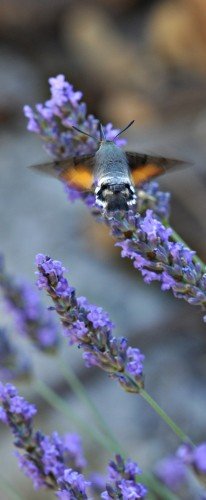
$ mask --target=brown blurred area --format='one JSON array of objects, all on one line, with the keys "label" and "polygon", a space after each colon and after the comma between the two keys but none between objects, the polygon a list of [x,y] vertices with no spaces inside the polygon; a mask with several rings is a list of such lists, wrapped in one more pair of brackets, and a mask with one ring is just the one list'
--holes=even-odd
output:
[{"label": "brown blurred area", "polygon": [[[200,0],[81,0],[0,0],[0,196],[2,251],[6,253],[9,270],[26,275],[33,281],[33,264],[35,252],[46,252],[59,259],[71,270],[72,285],[78,286],[79,295],[88,295],[89,300],[107,309],[117,326],[115,334],[130,336],[131,344],[141,348],[147,354],[146,385],[155,398],[195,441],[205,438],[205,405],[202,401],[206,374],[205,361],[206,334],[200,311],[160,291],[158,286],[146,287],[129,262],[121,260],[106,229],[94,222],[81,204],[69,205],[60,187],[27,171],[26,166],[46,159],[40,140],[26,132],[26,123],[22,113],[22,105],[42,102],[49,97],[48,77],[63,73],[75,89],[83,91],[83,99],[91,112],[104,123],[112,122],[118,129],[134,118],[136,123],[127,134],[128,149],[186,159],[194,165],[164,177],[160,182],[161,189],[171,191],[172,197],[171,224],[186,242],[205,260],[206,232],[205,208],[206,178],[206,0]],[[131,455],[146,469],[159,457],[171,452],[179,444],[147,406],[136,398],[125,396],[103,373],[84,371],[82,359],[78,356],[73,365],[99,406],[103,414],[119,437],[125,432],[123,442],[131,451]],[[79,412],[83,411],[66,390],[59,374],[54,379],[50,379],[51,362],[45,369],[46,361],[37,359],[37,372],[44,364],[43,377],[67,398]],[[18,473],[15,458],[12,470],[15,483],[22,492],[22,498],[53,498],[51,494],[33,493],[30,481]],[[67,423],[47,409],[43,406],[40,422],[45,433],[56,429],[66,433]],[[87,442],[94,463],[95,449]],[[11,500],[4,495],[0,493],[0,500]],[[105,464],[108,457],[103,458],[98,463]],[[10,461],[10,450],[4,466]],[[104,406],[102,401],[100,387],[104,396]],[[116,407],[113,412],[114,397]],[[8,447],[7,440],[3,449]]]}]

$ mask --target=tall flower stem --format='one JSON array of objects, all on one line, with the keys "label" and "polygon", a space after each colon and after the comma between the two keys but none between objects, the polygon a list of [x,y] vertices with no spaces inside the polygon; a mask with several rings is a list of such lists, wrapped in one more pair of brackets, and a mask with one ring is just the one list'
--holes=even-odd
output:
[{"label": "tall flower stem", "polygon": [[140,389],[140,394],[155,411],[165,422],[172,430],[178,437],[181,441],[185,442],[186,441],[190,441],[191,442],[188,437],[177,425],[168,415],[158,404],[144,389]]},{"label": "tall flower stem", "polygon": [[192,444],[190,439],[188,437],[177,425],[169,416],[158,404],[137,382],[128,374],[125,374],[125,376],[128,380],[128,381],[136,390],[145,400],[161,418],[172,430],[178,437],[181,441],[185,442],[189,442]]}]

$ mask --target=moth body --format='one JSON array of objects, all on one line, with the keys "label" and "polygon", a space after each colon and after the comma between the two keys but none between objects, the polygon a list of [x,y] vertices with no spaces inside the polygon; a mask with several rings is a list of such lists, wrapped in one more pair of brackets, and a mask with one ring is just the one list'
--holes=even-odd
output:
[{"label": "moth body", "polygon": [[96,203],[101,207],[108,211],[123,210],[128,210],[130,205],[134,205],[136,202],[136,198],[135,189],[130,174],[126,153],[115,145],[113,141],[103,140],[100,144],[100,146],[95,155],[94,179],[98,181],[95,189]]}]

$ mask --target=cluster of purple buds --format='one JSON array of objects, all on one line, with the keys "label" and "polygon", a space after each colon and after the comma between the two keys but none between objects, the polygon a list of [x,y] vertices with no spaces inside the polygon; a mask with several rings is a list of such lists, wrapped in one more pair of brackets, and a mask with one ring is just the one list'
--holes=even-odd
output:
[{"label": "cluster of purple buds", "polygon": [[[0,420],[10,428],[15,438],[15,446],[24,453],[15,452],[19,462],[20,469],[24,471],[25,475],[31,478],[35,489],[44,488],[54,491],[60,500],[90,500],[86,492],[87,487],[92,486],[92,482],[85,479],[82,472],[86,465],[86,461],[84,457],[80,438],[75,434],[68,434],[62,440],[55,431],[51,436],[45,435],[38,431],[33,431],[33,417],[36,413],[35,406],[27,402],[23,397],[19,396],[15,387],[10,384],[0,384]],[[106,490],[101,494],[101,498],[106,500],[113,499],[122,499],[126,500],[135,499],[143,499],[147,492],[146,488],[140,483],[136,483],[135,476],[141,473],[136,463],[133,463],[129,458],[125,462],[118,454],[115,461],[111,461],[109,465],[109,482],[106,486]]]},{"label": "cluster of purple buds", "polygon": [[[28,130],[37,133],[43,141],[46,147],[47,152],[51,154],[58,159],[62,159],[71,156],[94,153],[96,151],[100,137],[98,127],[99,121],[92,115],[87,115],[87,108],[85,103],[81,102],[82,92],[73,90],[73,86],[65,80],[64,75],[60,75],[49,79],[51,98],[43,104],[36,104],[34,112],[28,105],[24,106],[24,113],[28,121]],[[110,122],[104,128],[104,132],[108,139],[112,139],[118,134],[119,130],[113,128]],[[76,133],[72,126],[84,129],[85,132],[93,136],[93,137],[84,136]],[[115,142],[120,146],[126,143],[124,139],[117,138]]]},{"label": "cluster of purple buds", "polygon": [[[131,259],[135,268],[141,272],[145,283],[149,284],[153,281],[160,281],[162,291],[171,289],[176,298],[182,298],[192,305],[197,305],[201,307],[204,312],[206,309],[206,273],[202,272],[201,265],[193,260],[195,253],[181,243],[172,241],[172,229],[166,227],[158,220],[154,216],[152,210],[147,210],[145,217],[129,212],[126,217],[107,217],[107,222],[110,226],[113,236],[120,241],[116,245],[122,248],[121,255]],[[206,314],[203,319],[206,321]]]},{"label": "cluster of purple buds", "polygon": [[109,480],[106,486],[106,490],[100,495],[103,500],[120,499],[144,499],[147,493],[147,489],[140,483],[136,483],[136,476],[142,473],[141,471],[136,463],[128,459],[125,462],[120,455],[116,455],[116,460],[110,462],[108,469],[109,473]]},{"label": "cluster of purple buds", "polygon": [[38,269],[38,275],[37,286],[47,291],[53,301],[55,310],[59,315],[64,328],[64,334],[69,340],[70,345],[76,343],[83,349],[83,357],[87,367],[97,366],[106,371],[114,378],[117,378],[119,382],[127,391],[134,392],[138,392],[138,387],[143,387],[143,363],[144,357],[138,349],[130,347],[126,338],[115,338],[112,334],[113,325],[106,312],[101,308],[88,303],[86,297],[76,297],[75,290],[68,283],[64,275],[65,269],[60,262],[54,260],[40,253],[36,258],[36,262]]},{"label": "cluster of purple buds", "polygon": [[64,472],[64,477],[58,481],[60,489],[56,494],[60,500],[92,500],[92,498],[89,498],[86,492],[86,488],[91,485],[91,481],[85,480],[84,476],[75,471],[71,469],[66,469]]},{"label": "cluster of purple buds", "polygon": [[59,333],[56,322],[52,317],[51,312],[45,309],[39,298],[34,286],[27,282],[22,280],[16,280],[7,274],[4,267],[2,258],[0,261],[0,288],[2,292],[5,304],[7,309],[14,319],[16,331],[21,335],[28,338],[37,348],[45,352],[50,353],[55,352],[58,347],[60,339]]},{"label": "cluster of purple buds", "polygon": [[35,489],[46,487],[57,492],[59,485],[60,478],[64,479],[65,470],[74,466],[76,473],[80,474],[82,470],[86,465],[86,461],[83,455],[82,445],[79,437],[75,434],[67,434],[61,439],[55,431],[50,437],[38,431],[36,433],[33,429],[33,417],[37,412],[35,406],[27,402],[23,397],[19,396],[15,387],[10,384],[0,384],[0,420],[10,427],[15,439],[14,443],[17,448],[22,450],[25,453],[15,452],[19,462],[20,469],[24,471],[25,475],[31,478]]}]

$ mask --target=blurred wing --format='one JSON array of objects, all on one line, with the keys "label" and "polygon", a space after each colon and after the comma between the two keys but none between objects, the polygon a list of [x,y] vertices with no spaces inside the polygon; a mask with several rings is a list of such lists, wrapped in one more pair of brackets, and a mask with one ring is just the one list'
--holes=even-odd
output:
[{"label": "blurred wing", "polygon": [[42,173],[44,173],[57,178],[63,182],[81,190],[86,190],[91,188],[93,181],[93,171],[95,154],[90,155],[82,155],[74,157],[70,157],[66,159],[32,166],[32,168]]},{"label": "blurred wing", "polygon": [[145,154],[141,154],[133,152],[126,152],[127,159],[128,163],[133,179],[134,185],[137,185],[148,180],[152,179],[152,178],[163,174],[173,168],[180,166],[185,166],[188,162],[176,159],[171,159],[162,157],[158,157]]}]

